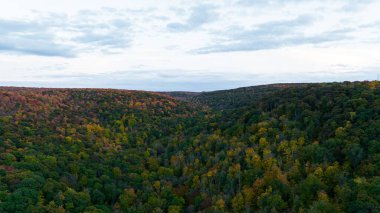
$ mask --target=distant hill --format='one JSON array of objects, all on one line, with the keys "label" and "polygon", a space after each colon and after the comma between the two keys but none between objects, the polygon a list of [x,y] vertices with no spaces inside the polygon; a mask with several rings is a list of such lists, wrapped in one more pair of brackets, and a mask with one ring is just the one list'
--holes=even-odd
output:
[{"label": "distant hill", "polygon": [[164,94],[180,100],[189,100],[194,97],[199,95],[201,93],[197,92],[193,92],[179,91],[175,91],[171,92],[161,92],[159,93]]},{"label": "distant hill", "polygon": [[282,90],[289,87],[300,88],[307,87],[308,84],[273,84],[271,85],[264,85],[260,86],[244,87],[235,89],[227,90],[223,90],[211,92],[204,92],[197,95],[193,96],[193,100],[200,103],[205,104],[214,108],[219,109],[230,109],[246,105],[259,100],[265,96],[271,95],[278,91]]},{"label": "distant hill", "polygon": [[312,84],[279,84],[258,86],[211,92],[194,93],[188,92],[151,92],[103,89],[59,89],[0,87],[0,212],[378,212],[380,204],[380,82],[374,81]]}]

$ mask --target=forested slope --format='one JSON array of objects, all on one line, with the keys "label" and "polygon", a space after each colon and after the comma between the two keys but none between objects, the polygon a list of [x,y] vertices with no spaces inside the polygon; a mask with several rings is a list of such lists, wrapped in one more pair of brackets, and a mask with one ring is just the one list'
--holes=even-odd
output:
[{"label": "forested slope", "polygon": [[270,85],[265,85],[248,87],[244,87],[235,89],[227,90],[222,90],[210,92],[205,92],[199,93],[192,97],[188,97],[187,99],[200,104],[207,105],[215,109],[222,110],[239,108],[240,107],[251,105],[260,101],[264,97],[268,97],[275,94],[277,92],[289,87],[294,88],[300,88],[308,86],[308,84],[274,84]]},{"label": "forested slope", "polygon": [[323,84],[282,84],[187,95],[187,101],[173,99],[166,94],[133,91],[113,90],[0,88],[0,212],[234,212],[375,212],[380,210],[380,82],[347,82]]}]

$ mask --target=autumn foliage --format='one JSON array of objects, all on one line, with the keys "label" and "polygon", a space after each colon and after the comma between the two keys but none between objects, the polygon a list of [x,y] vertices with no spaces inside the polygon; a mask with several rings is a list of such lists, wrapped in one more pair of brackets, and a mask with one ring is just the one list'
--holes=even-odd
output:
[{"label": "autumn foliage", "polygon": [[169,93],[157,93],[137,91],[94,89],[60,89],[0,88],[0,212],[232,212],[375,212],[380,210],[380,83],[375,81],[316,84],[283,84],[243,88],[232,90],[202,93],[175,93],[176,99]]}]

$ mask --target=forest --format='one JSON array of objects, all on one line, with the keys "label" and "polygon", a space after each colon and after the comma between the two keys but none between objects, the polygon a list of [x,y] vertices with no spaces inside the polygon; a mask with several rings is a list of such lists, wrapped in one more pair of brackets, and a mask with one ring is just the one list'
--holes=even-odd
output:
[{"label": "forest", "polygon": [[380,212],[380,81],[358,82],[291,84],[278,84],[248,87],[221,91],[196,93],[184,92],[165,93],[127,90],[99,89],[63,89],[0,87],[0,212],[31,212],[35,213],[54,212],[142,212],[301,212]]}]

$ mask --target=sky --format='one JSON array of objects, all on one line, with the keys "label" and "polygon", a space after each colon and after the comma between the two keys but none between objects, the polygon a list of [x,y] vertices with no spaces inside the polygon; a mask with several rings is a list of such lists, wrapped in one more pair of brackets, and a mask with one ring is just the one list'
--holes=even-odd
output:
[{"label": "sky", "polygon": [[57,87],[82,88],[110,88],[161,91],[207,91],[275,83],[318,82],[376,80],[380,72],[380,1],[376,0],[196,0],[189,1],[175,0],[67,0],[63,1],[41,0],[0,0],[0,86]]}]

